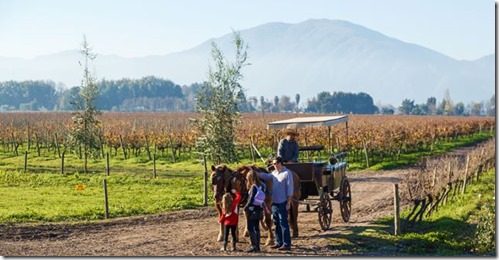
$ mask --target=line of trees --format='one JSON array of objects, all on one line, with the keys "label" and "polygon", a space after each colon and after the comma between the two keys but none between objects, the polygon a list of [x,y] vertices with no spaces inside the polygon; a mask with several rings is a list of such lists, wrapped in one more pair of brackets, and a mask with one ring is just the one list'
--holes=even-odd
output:
[{"label": "line of trees", "polygon": [[[419,104],[415,104],[414,100],[406,99],[403,100],[401,106],[398,108],[399,114],[412,115],[439,115],[462,116],[478,116],[480,115],[495,116],[495,95],[492,96],[487,103],[477,102],[473,102],[467,105],[462,102],[458,102],[454,104],[447,94],[438,105],[435,97],[428,98],[426,103]],[[385,107],[382,111],[382,113],[389,114],[393,114],[393,110]]]},{"label": "line of trees", "polygon": [[[305,102],[301,102],[300,93],[293,96],[282,95],[271,98],[251,96],[247,97],[243,91],[238,94],[239,102],[239,111],[244,112],[267,113],[295,113],[299,112],[314,113],[389,114],[432,115],[482,115],[495,116],[495,95],[487,102],[475,102],[466,105],[462,102],[453,103],[448,92],[446,92],[441,102],[437,102],[436,97],[429,97],[426,103],[416,105],[413,99],[404,99],[398,107],[391,106],[375,105],[371,96],[363,92],[357,93],[333,92],[323,91]],[[180,86],[169,80],[151,76],[139,79],[101,80],[96,83],[99,89],[99,95],[96,105],[99,110],[110,111],[137,112],[189,112],[194,111],[197,94],[206,82]],[[69,103],[77,101],[80,86],[65,89],[51,81],[31,81],[10,81],[0,82],[0,111],[70,111],[74,109]]]}]

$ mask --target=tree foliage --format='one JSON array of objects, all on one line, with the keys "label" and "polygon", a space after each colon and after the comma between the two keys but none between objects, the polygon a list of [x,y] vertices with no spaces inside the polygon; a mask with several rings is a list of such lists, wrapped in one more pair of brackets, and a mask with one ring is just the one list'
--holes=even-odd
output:
[{"label": "tree foliage", "polygon": [[0,82],[0,104],[3,106],[11,107],[15,109],[24,110],[52,110],[56,104],[57,98],[55,87],[55,83],[51,81],[34,81],[30,80],[21,82],[13,81]]},{"label": "tree foliage", "polygon": [[197,151],[206,154],[211,161],[218,164],[222,162],[226,163],[237,162],[236,148],[235,139],[236,127],[240,122],[240,112],[239,107],[241,100],[242,87],[239,82],[243,77],[241,71],[244,66],[249,65],[246,61],[247,59],[247,47],[238,33],[234,33],[235,59],[233,62],[229,62],[215,43],[213,41],[211,55],[213,63],[209,67],[209,80],[203,84],[197,95],[196,104],[196,111],[201,113],[201,117],[196,121],[199,135],[196,145]]},{"label": "tree foliage", "polygon": [[84,57],[84,63],[79,62],[83,69],[83,76],[78,99],[73,103],[76,109],[72,116],[72,126],[70,136],[72,146],[74,151],[78,153],[83,145],[83,154],[85,162],[85,172],[87,172],[87,159],[89,155],[97,156],[100,149],[100,138],[101,132],[99,127],[100,123],[96,117],[102,113],[95,106],[99,93],[95,78],[89,69],[89,63],[93,61],[96,57],[88,43],[85,36],[84,37],[81,48],[81,52]]},{"label": "tree foliage", "polygon": [[101,109],[108,110],[133,111],[142,109],[150,111],[164,110],[175,111],[175,106],[179,108],[183,105],[181,101],[184,97],[181,87],[172,81],[150,76],[139,79],[103,80],[98,82],[100,95],[96,105]]},{"label": "tree foliage", "polygon": [[399,108],[399,112],[402,114],[408,115],[412,114],[413,111],[415,107],[414,100],[404,99],[402,102],[401,106]]},{"label": "tree foliage", "polygon": [[317,97],[308,102],[308,106],[306,110],[309,112],[330,113],[343,113],[350,114],[348,113],[359,114],[373,114],[378,112],[378,108],[374,104],[373,100],[371,96],[365,93],[361,92],[356,94],[352,93],[338,92],[334,92],[331,96],[330,92],[324,91],[317,95]]}]

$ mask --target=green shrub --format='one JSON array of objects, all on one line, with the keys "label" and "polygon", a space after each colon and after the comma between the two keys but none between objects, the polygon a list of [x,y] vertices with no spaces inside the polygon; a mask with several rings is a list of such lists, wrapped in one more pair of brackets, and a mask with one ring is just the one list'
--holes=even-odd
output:
[{"label": "green shrub", "polygon": [[480,253],[488,254],[489,253],[494,253],[496,249],[496,236],[495,231],[496,233],[495,212],[495,205],[492,203],[484,206],[481,210],[477,227],[476,233],[477,251]]}]

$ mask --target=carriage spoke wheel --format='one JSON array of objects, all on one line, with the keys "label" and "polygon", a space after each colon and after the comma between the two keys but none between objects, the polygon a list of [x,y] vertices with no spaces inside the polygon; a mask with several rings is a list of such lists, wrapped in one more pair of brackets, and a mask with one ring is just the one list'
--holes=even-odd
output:
[{"label": "carriage spoke wheel", "polygon": [[341,186],[339,194],[340,208],[342,218],[345,222],[349,222],[350,217],[351,213],[351,190],[349,182],[347,178],[343,178],[341,182]]},{"label": "carriage spoke wheel", "polygon": [[329,194],[327,192],[323,192],[323,194],[321,195],[318,207],[318,216],[320,225],[323,230],[328,230],[330,226],[331,222],[332,216],[333,211]]}]

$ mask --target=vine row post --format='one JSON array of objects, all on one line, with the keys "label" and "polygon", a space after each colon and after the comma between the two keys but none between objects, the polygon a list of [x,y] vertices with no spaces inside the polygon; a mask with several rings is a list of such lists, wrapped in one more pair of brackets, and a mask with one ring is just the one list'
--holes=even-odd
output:
[{"label": "vine row post", "polygon": [[399,193],[399,189],[398,184],[394,184],[394,236],[395,236],[399,235],[400,229],[400,210]]},{"label": "vine row post", "polygon": [[464,175],[463,181],[462,194],[464,194],[466,189],[467,179],[469,163],[470,157],[468,153],[466,160],[466,163]]},{"label": "vine row post", "polygon": [[108,198],[107,183],[106,179],[103,179],[104,194],[105,206],[105,218],[108,219],[109,217],[109,211]]}]

